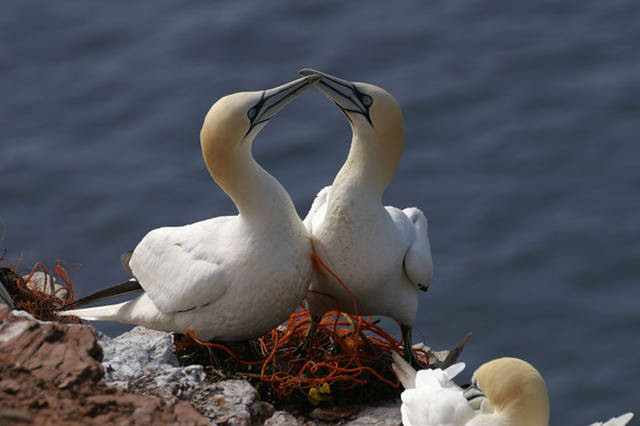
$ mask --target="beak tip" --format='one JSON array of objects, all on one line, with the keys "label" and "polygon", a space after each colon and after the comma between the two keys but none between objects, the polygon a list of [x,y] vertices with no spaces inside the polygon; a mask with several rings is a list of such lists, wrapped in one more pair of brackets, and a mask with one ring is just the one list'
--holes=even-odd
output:
[{"label": "beak tip", "polygon": [[303,68],[298,71],[299,75],[304,76],[308,76],[314,74],[320,74],[320,72],[310,68]]}]

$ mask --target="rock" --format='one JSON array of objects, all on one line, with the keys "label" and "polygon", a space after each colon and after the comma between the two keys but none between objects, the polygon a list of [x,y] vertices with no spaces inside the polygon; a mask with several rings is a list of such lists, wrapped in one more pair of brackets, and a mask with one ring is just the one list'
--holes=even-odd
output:
[{"label": "rock", "polygon": [[92,331],[89,327],[75,324],[71,325],[38,321],[29,316],[14,316],[6,306],[0,309],[0,363],[18,366],[36,379],[45,381],[56,386],[61,389],[86,381],[97,381],[103,377],[102,367],[99,362],[102,358],[102,352],[96,341]]},{"label": "rock", "polygon": [[144,376],[144,380],[150,380],[162,375],[166,375],[179,366],[178,361],[172,350],[173,344],[171,335],[164,332],[152,330],[139,326],[113,339],[103,334],[98,334],[99,342],[102,347],[104,354],[103,366],[105,371],[105,382],[128,389],[130,384]]},{"label": "rock", "polygon": [[103,335],[99,337],[104,353],[105,382],[138,393],[162,397],[169,401],[177,399],[188,401],[202,414],[211,421],[221,425],[246,425],[261,424],[266,419],[272,416],[274,409],[270,404],[260,401],[256,390],[248,382],[241,380],[230,380],[213,383],[208,383],[203,367],[199,365],[180,367],[172,349],[173,343],[171,334],[147,329],[143,327],[136,327],[130,331],[113,339]]},{"label": "rock", "polygon": [[208,421],[189,404],[182,401],[168,401],[158,398],[126,392],[119,388],[106,386],[100,379],[103,375],[102,362],[102,351],[96,340],[93,329],[85,325],[37,321],[31,315],[17,311],[11,312],[6,306],[0,306],[0,424],[12,424],[25,423],[59,425],[112,424],[144,425],[151,424],[173,424],[208,425]]},{"label": "rock", "polygon": [[400,401],[396,401],[375,407],[367,407],[360,411],[355,419],[346,423],[346,425],[353,426],[361,426],[372,425],[374,424],[380,426],[398,426],[402,425],[402,421],[400,409],[401,403]]},{"label": "rock", "polygon": [[285,411],[276,411],[270,418],[265,421],[264,426],[302,426],[302,425],[295,416]]},{"label": "rock", "polygon": [[198,393],[192,401],[196,407],[200,408],[205,416],[214,422],[221,425],[244,425],[261,424],[267,418],[272,416],[274,411],[271,405],[259,400],[257,391],[245,380],[227,380],[211,384],[206,383],[201,392]]},{"label": "rock", "polygon": [[332,406],[334,407],[321,408],[317,408],[311,411],[309,415],[312,419],[320,420],[326,422],[334,422],[348,418],[360,411],[360,407],[354,406]]}]

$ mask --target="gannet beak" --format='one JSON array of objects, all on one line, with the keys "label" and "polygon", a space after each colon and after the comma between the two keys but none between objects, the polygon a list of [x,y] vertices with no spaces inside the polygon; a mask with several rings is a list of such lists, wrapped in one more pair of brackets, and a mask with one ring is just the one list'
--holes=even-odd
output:
[{"label": "gannet beak", "polygon": [[370,115],[370,108],[373,102],[371,96],[361,92],[353,83],[325,73],[307,68],[299,70],[299,74],[305,76],[320,75],[323,77],[314,85],[329,98],[334,101],[350,121],[349,113],[361,114],[365,117],[371,126],[373,126]]},{"label": "gannet beak", "polygon": [[249,134],[257,125],[267,122],[272,118],[289,103],[310,87],[315,82],[321,79],[322,75],[311,73],[310,74],[298,79],[274,88],[262,91],[262,96],[260,100],[251,110],[255,109],[255,112],[251,118],[251,124],[245,136]]}]

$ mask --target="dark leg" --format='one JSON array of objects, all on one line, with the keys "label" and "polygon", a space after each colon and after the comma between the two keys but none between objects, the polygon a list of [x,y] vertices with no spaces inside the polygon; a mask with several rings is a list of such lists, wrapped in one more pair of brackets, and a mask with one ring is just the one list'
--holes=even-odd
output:
[{"label": "dark leg", "polygon": [[259,348],[257,344],[254,340],[250,340],[248,343],[248,345],[252,354],[256,359],[260,359],[263,357]]},{"label": "dark leg", "polygon": [[412,349],[412,326],[404,325],[400,325],[404,343],[404,349],[405,359],[410,363],[412,367],[419,370],[424,368],[416,359]]},{"label": "dark leg", "polygon": [[307,350],[310,345],[318,325],[322,318],[322,315],[318,316],[311,317],[311,323],[307,331],[307,333],[303,342],[298,348],[296,352],[299,355],[305,354]]},{"label": "dark leg", "polygon": [[208,346],[205,346],[207,350],[209,353],[210,359],[212,362],[212,369],[218,368],[222,368],[222,364],[215,351],[216,350],[212,350],[212,348]]}]

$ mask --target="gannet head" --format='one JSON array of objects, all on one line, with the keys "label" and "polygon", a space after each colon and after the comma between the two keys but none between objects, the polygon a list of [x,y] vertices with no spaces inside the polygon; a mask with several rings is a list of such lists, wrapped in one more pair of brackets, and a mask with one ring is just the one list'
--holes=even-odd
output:
[{"label": "gannet head", "polygon": [[531,364],[516,358],[504,357],[485,363],[475,371],[472,377],[472,382],[486,397],[480,408],[484,411],[502,415],[515,424],[526,426],[548,426],[549,420],[549,401],[546,384],[539,372]]},{"label": "gannet head", "polygon": [[314,70],[305,68],[298,72],[303,76],[322,75],[321,79],[316,82],[315,86],[341,109],[350,123],[355,137],[367,141],[369,156],[376,156],[380,160],[381,172],[386,173],[389,182],[394,173],[401,155],[404,141],[404,122],[400,105],[389,92],[373,84],[347,81],[331,75]]},{"label": "gannet head", "polygon": [[246,156],[245,152],[250,152],[253,139],[268,122],[273,117],[290,102],[310,87],[312,83],[323,77],[311,74],[271,89],[261,91],[236,93],[225,96],[217,101],[210,109],[205,117],[201,133],[201,146],[204,159],[211,174],[216,181],[223,180],[229,169],[237,165],[237,155]]}]

